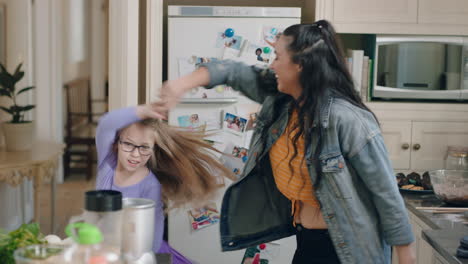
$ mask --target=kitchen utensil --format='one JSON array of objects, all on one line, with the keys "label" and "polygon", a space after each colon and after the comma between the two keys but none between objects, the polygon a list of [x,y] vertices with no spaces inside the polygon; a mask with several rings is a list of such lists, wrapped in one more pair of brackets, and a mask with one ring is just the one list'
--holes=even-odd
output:
[{"label": "kitchen utensil", "polygon": [[155,209],[155,204],[153,200],[138,198],[123,198],[123,214],[122,233],[123,237],[122,246],[122,253],[126,263],[145,264],[156,264],[156,259],[152,250],[154,237]]},{"label": "kitchen utensil", "polygon": [[415,190],[399,188],[399,190],[406,193],[419,194],[431,194],[435,192],[432,190]]},{"label": "kitchen utensil", "polygon": [[435,193],[438,198],[447,203],[465,206],[468,206],[468,170],[434,170],[429,172],[431,182]]},{"label": "kitchen utensil", "polygon": [[104,239],[102,243],[120,250],[121,246],[122,216],[122,192],[111,190],[94,190],[85,192],[85,209],[82,215],[71,217],[69,223],[84,222],[94,225],[100,230]]},{"label": "kitchen utensil", "polygon": [[461,208],[455,207],[416,207],[417,210],[434,211],[454,212],[467,212],[468,214],[468,208],[464,208],[460,207]]},{"label": "kitchen utensil", "polygon": [[69,248],[65,249],[59,261],[53,263],[70,264],[81,264],[85,263],[92,264],[90,263],[115,264],[122,264],[120,257],[120,248],[109,245],[103,243],[103,235],[97,226],[84,222],[78,222],[67,225],[65,232],[73,240],[73,244]]}]

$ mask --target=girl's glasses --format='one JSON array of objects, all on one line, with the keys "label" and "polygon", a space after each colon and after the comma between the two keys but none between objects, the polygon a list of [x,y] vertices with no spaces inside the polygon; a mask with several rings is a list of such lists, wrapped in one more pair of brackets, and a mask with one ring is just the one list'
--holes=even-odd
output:
[{"label": "girl's glasses", "polygon": [[152,148],[148,146],[138,146],[133,144],[129,142],[119,140],[120,145],[121,143],[122,149],[123,151],[128,152],[132,152],[137,148],[140,155],[145,156],[151,155],[152,151]]}]

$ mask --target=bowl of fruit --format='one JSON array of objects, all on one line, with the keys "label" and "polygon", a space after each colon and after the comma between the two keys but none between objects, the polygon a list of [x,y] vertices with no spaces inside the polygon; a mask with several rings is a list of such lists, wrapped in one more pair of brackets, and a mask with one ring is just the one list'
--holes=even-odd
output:
[{"label": "bowl of fruit", "polygon": [[397,173],[396,178],[398,185],[399,189],[404,192],[415,193],[434,193],[433,188],[430,177],[427,171],[421,175],[416,172],[412,172],[406,175],[403,173]]}]

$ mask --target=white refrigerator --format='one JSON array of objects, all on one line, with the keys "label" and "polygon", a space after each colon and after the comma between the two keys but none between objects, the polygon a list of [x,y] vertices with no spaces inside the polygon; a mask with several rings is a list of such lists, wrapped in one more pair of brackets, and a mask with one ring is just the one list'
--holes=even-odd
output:
[{"label": "white refrigerator", "polygon": [[[300,8],[196,6],[168,6],[168,79],[175,79],[194,70],[197,63],[213,60],[231,59],[242,61],[251,65],[255,64],[260,67],[267,67],[274,58],[274,51],[267,41],[274,41],[276,36],[287,27],[300,22]],[[255,116],[261,106],[225,86],[221,86],[208,90],[200,87],[191,91],[169,115],[169,124],[196,130],[202,127],[209,133],[215,133],[209,138],[220,151],[231,152],[236,158],[219,157],[234,173],[241,173],[244,158],[240,153],[248,149],[250,138],[253,132],[252,127]],[[216,213],[220,211],[222,198],[225,190],[232,183],[229,179],[219,180],[224,186],[213,201],[212,211],[193,208],[178,209],[170,211],[168,217],[168,236],[170,245],[187,257],[200,264],[226,264],[257,263],[282,264],[291,262],[296,245],[295,237],[290,237],[252,249],[247,254],[250,260],[243,261],[246,250],[221,252],[219,229]]]}]

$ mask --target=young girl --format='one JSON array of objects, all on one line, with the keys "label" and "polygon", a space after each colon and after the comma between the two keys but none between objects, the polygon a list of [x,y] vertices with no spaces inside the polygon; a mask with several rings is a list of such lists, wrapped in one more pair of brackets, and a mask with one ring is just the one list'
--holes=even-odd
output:
[{"label": "young girl", "polygon": [[158,120],[160,116],[152,105],[141,105],[136,107],[132,107],[115,110],[108,113],[100,119],[96,135],[96,143],[98,155],[98,175],[96,185],[97,189],[110,189],[119,191],[126,197],[151,199],[156,203],[155,228],[153,251],[157,253],[171,253],[173,257],[173,263],[192,263],[173,249],[162,239],[164,230],[164,219],[163,200],[170,200],[172,208],[196,201],[207,201],[218,187],[215,176],[231,176],[230,172],[211,155],[206,150],[216,150],[202,140],[202,135],[173,128]]}]

